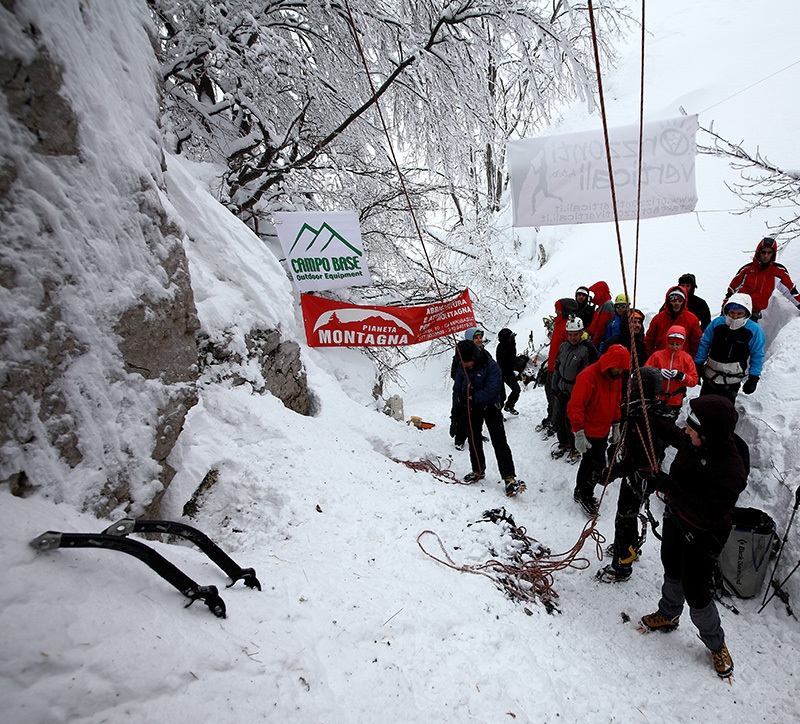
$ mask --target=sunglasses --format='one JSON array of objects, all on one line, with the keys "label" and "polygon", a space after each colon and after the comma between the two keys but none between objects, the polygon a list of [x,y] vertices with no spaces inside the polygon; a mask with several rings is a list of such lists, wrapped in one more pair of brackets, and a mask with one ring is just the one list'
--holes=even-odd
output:
[{"label": "sunglasses", "polygon": [[628,305],[625,303],[621,303],[613,305],[618,309],[621,308],[626,308]]}]

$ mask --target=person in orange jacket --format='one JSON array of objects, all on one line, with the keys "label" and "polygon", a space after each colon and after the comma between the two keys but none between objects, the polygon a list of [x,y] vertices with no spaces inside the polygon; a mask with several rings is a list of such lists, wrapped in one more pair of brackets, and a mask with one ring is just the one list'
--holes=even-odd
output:
[{"label": "person in orange jacket", "polygon": [[582,456],[576,479],[576,484],[573,497],[589,516],[597,514],[598,503],[594,495],[594,489],[600,473],[605,467],[605,452],[610,431],[612,445],[620,440],[620,425],[624,371],[630,370],[630,352],[621,345],[612,345],[600,359],[583,370],[577,376],[567,408],[567,414],[575,440],[575,448]]},{"label": "person in orange jacket", "polygon": [[774,238],[764,237],[757,246],[752,262],[741,267],[730,283],[725,298],[725,302],[735,293],[744,293],[750,295],[752,302],[752,313],[750,318],[757,321],[768,305],[772,293],[776,286],[800,310],[800,293],[790,277],[786,268],[777,262],[777,244]]},{"label": "person in orange jacket", "polygon": [[698,318],[687,309],[687,294],[682,287],[677,285],[669,288],[665,296],[665,301],[660,310],[653,318],[645,335],[646,355],[651,356],[655,351],[667,348],[667,332],[674,325],[682,326],[686,332],[684,350],[693,357],[696,353],[703,333]]},{"label": "person in orange jacket", "polygon": [[687,388],[697,386],[698,378],[696,366],[692,357],[682,350],[686,335],[684,328],[679,325],[673,325],[667,332],[667,348],[654,352],[647,360],[645,366],[659,368],[663,379],[662,387],[657,397],[667,404],[670,409],[674,414],[674,419],[678,416]]}]

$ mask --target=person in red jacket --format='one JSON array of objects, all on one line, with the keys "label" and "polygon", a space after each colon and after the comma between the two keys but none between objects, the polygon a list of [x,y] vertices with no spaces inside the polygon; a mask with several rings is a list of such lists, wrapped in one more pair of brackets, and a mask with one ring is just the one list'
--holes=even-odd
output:
[{"label": "person in red jacket", "polygon": [[645,335],[646,355],[651,356],[655,351],[667,348],[667,335],[669,328],[675,325],[682,326],[686,333],[684,350],[693,357],[696,353],[702,336],[702,332],[698,318],[688,310],[686,293],[682,287],[674,286],[669,288],[665,297],[665,301],[660,310],[653,318]]},{"label": "person in red jacket", "polygon": [[556,360],[560,346],[567,339],[566,324],[571,315],[576,312],[578,305],[574,298],[563,298],[556,301],[555,306],[554,325],[550,340],[550,346],[547,365],[547,373],[545,385],[545,393],[547,401],[547,415],[535,428],[537,432],[543,432],[543,437],[551,437],[556,434],[555,409],[555,397],[551,386]]},{"label": "person in red jacket", "polygon": [[645,367],[659,368],[663,379],[662,388],[657,397],[667,404],[677,419],[687,388],[697,385],[698,377],[696,366],[692,357],[682,350],[686,335],[684,328],[678,325],[674,325],[667,332],[667,348],[655,352],[647,359]]},{"label": "person in red jacket", "polygon": [[598,503],[594,495],[594,489],[600,472],[605,466],[605,453],[610,431],[613,445],[619,441],[623,379],[625,371],[630,369],[630,352],[621,345],[612,345],[598,361],[590,365],[578,374],[567,408],[567,414],[575,440],[575,447],[582,456],[576,479],[576,484],[573,497],[591,517],[597,514]]},{"label": "person in red jacket", "polygon": [[607,324],[614,317],[614,308],[608,284],[604,281],[599,281],[588,288],[592,295],[592,302],[596,307],[595,312],[590,325],[585,329],[592,343],[596,348],[603,341]]},{"label": "person in red jacket", "polygon": [[725,298],[725,302],[733,293],[745,293],[751,296],[752,302],[752,312],[751,319],[756,320],[760,318],[763,311],[767,308],[772,293],[777,285],[779,290],[800,310],[800,294],[789,275],[787,269],[776,261],[777,255],[777,245],[775,239],[770,237],[765,237],[758,243],[752,262],[740,268],[730,283]]}]

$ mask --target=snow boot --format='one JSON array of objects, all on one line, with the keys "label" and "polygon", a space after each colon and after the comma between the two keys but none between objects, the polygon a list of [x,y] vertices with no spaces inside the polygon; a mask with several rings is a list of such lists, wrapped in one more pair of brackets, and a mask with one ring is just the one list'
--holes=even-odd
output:
[{"label": "snow boot", "polygon": [[671,632],[677,628],[679,624],[680,616],[677,616],[671,619],[663,615],[660,611],[642,616],[641,621],[642,630],[651,631]]},{"label": "snow boot", "polygon": [[505,412],[514,416],[520,415],[519,414],[519,412],[515,409],[513,407],[505,406],[504,409]]},{"label": "snow boot", "polygon": [[464,442],[456,442],[455,445],[455,449],[459,451],[463,451],[465,448],[466,443]]},{"label": "snow boot", "polygon": [[575,449],[571,449],[567,455],[566,460],[567,463],[573,465],[579,463],[581,458],[581,454]]},{"label": "snow boot", "polygon": [[555,460],[559,459],[565,455],[569,450],[568,446],[559,444],[559,445],[551,450],[551,458]]},{"label": "snow boot", "polygon": [[474,471],[464,476],[463,481],[467,483],[471,483],[476,482],[485,478],[485,473],[483,472]]},{"label": "snow boot", "polygon": [[526,485],[524,481],[518,480],[512,476],[504,479],[505,491],[506,496],[511,497],[515,497],[526,489]]},{"label": "snow boot", "polygon": [[612,563],[597,571],[596,578],[599,582],[610,583],[618,583],[628,581],[632,574],[632,567],[629,566],[625,567],[615,568]]},{"label": "snow boot", "polygon": [[599,504],[593,493],[583,494],[577,489],[574,490],[573,497],[574,501],[580,504],[584,511],[590,518],[595,516],[598,514]]},{"label": "snow boot", "polygon": [[713,664],[717,673],[720,678],[729,678],[733,673],[734,666],[725,642],[722,646],[719,650],[711,651]]}]

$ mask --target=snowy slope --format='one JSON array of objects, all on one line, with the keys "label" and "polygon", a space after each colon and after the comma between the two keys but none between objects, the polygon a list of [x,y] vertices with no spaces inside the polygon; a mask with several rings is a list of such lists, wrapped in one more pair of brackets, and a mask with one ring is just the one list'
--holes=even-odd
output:
[{"label": "snowy slope", "polygon": [[[254,566],[264,590],[234,586],[194,547],[148,543],[202,584],[220,587],[229,618],[215,619],[200,601],[184,611],[185,598],[133,559],[109,551],[69,550],[37,554],[26,542],[46,530],[101,531],[108,523],[38,498],[19,500],[0,489],[0,698],[9,722],[198,721],[353,722],[636,722],[791,722],[795,720],[800,627],[777,600],[758,615],[759,599],[734,601],[741,613],[721,612],[737,675],[730,686],[718,680],[688,618],[671,636],[639,635],[633,622],[656,607],[661,574],[657,543],[650,537],[630,582],[612,588],[594,582],[598,547],[589,539],[580,555],[586,562],[556,574],[553,584],[561,613],[549,616],[542,605],[513,603],[484,576],[458,572],[426,556],[416,539],[434,556],[472,567],[503,554],[510,540],[493,523],[479,522],[485,510],[505,506],[519,525],[557,554],[574,546],[587,520],[570,498],[576,469],[549,457],[549,447],[532,430],[545,411],[542,391],[527,389],[507,430],[520,477],[528,480],[528,492],[510,502],[501,493],[491,452],[486,485],[453,485],[392,460],[437,459],[462,476],[469,468],[467,453],[454,451],[447,433],[449,358],[406,369],[405,411],[438,423],[424,432],[378,413],[371,402],[372,370],[357,352],[303,349],[304,363],[320,409],[315,417],[298,417],[270,395],[251,395],[246,387],[205,386],[170,461],[179,471],[165,505],[178,520],[187,495],[211,468],[220,473],[195,522],[243,566]],[[679,103],[708,122],[703,110],[792,62],[792,36],[800,15],[793,2],[697,4],[676,0],[648,10],[648,115],[675,115]],[[716,211],[738,206],[722,182],[735,178],[719,160],[700,158],[698,214],[650,221],[644,224],[637,301],[649,316],[657,310],[666,288],[687,270],[697,274],[701,293],[714,308],[728,281],[763,233],[769,214],[738,217]],[[779,298],[763,323],[770,342],[763,380],[753,397],[741,396],[741,433],[752,444],[754,469],[742,502],[769,510],[783,534],[798,481],[800,394],[796,379],[800,326],[796,311]],[[226,246],[189,245],[201,321],[206,332],[261,317],[292,331],[291,292],[273,260],[215,209],[183,219],[189,234],[226,239]],[[622,291],[612,225],[544,229],[537,235],[551,259],[541,270],[528,269],[533,303],[513,326],[522,340],[530,329],[543,340],[542,320],[554,300],[600,278]],[[776,162],[797,153],[790,134],[797,66],[719,105],[708,115],[735,137],[752,138]],[[638,60],[626,57],[607,83],[615,123],[635,122]],[[201,196],[184,165],[170,161],[169,192],[179,215]],[[617,485],[609,487],[596,528],[610,541]],[[587,128],[598,122],[578,109],[565,114],[561,130]],[[794,528],[784,555],[784,576],[798,558],[800,536]],[[800,251],[788,247],[780,259],[800,278]],[[800,595],[799,575],[787,587],[795,603]],[[781,116],[767,112],[776,96],[781,98]],[[630,252],[631,225],[625,225],[626,252]]]}]

